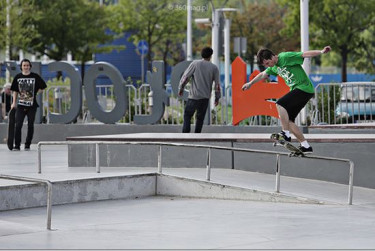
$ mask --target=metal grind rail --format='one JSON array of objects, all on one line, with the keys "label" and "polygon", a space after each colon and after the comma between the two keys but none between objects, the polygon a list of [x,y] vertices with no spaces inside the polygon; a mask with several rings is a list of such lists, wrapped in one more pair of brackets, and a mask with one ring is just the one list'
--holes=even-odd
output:
[{"label": "metal grind rail", "polygon": [[[221,146],[217,146],[193,144],[174,143],[158,142],[142,142],[110,141],[42,141],[37,144],[38,158],[38,173],[42,173],[41,162],[41,149],[42,145],[84,145],[90,144],[95,145],[96,153],[96,172],[100,174],[100,158],[99,145],[155,145],[159,146],[158,157],[158,173],[162,174],[162,146],[192,147],[195,148],[203,148],[207,149],[206,181],[210,181],[211,171],[211,149],[224,150],[228,150],[234,152],[243,152],[254,153],[269,154],[276,155],[276,177],[275,192],[280,193],[280,156],[282,155],[289,156],[289,153],[285,152],[270,151],[266,150],[249,149],[229,147]],[[332,161],[344,162],[349,164],[348,204],[352,206],[353,192],[353,185],[354,165],[353,161],[346,159],[337,158],[321,156],[310,155],[302,158],[314,159],[318,159]]]},{"label": "metal grind rail", "polygon": [[20,181],[38,183],[42,183],[46,184],[47,188],[47,229],[50,230],[51,230],[51,223],[52,203],[52,184],[50,181],[43,179],[32,178],[26,177],[16,176],[0,174],[0,178],[3,179]]}]

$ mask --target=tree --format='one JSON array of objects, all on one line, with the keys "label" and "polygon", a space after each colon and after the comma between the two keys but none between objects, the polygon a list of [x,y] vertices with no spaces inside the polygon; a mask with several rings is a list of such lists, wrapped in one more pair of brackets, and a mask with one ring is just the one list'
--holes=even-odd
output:
[{"label": "tree", "polygon": [[90,60],[93,53],[97,52],[110,51],[114,47],[106,46],[99,47],[100,44],[104,44],[113,40],[114,35],[107,32],[108,24],[110,16],[105,6],[99,6],[99,3],[86,0],[57,0],[53,1],[47,0],[36,0],[39,8],[43,13],[42,17],[35,23],[36,28],[40,36],[32,40],[30,44],[30,51],[39,53],[57,61],[63,60],[66,55],[71,52],[75,58],[81,61],[82,69],[82,77],[84,72],[84,65],[86,61]]},{"label": "tree", "polygon": [[[34,22],[39,18],[41,13],[35,9],[35,4],[33,0],[0,0],[0,27],[2,27],[0,30],[0,50],[5,49],[8,36],[9,36],[10,56],[10,60],[18,60],[18,50],[21,49],[26,50],[31,40],[38,36],[38,34],[35,30]],[[9,7],[10,27],[7,27],[6,23],[7,11],[7,7]]]},{"label": "tree", "polygon": [[[362,33],[369,29],[375,25],[375,18],[373,13],[375,13],[375,1],[361,0],[316,0],[310,1],[309,8],[310,36],[311,46],[322,47],[326,45],[330,45],[334,51],[338,51],[341,57],[342,65],[342,69],[341,74],[343,83],[347,81],[347,66],[349,56],[359,49],[363,44],[363,38]],[[299,0],[278,0],[279,3],[288,8],[289,12],[285,19],[288,26],[287,30],[291,31],[299,28]]]},{"label": "tree", "polygon": [[361,34],[361,46],[359,46],[356,50],[355,48],[354,57],[354,65],[356,69],[364,71],[368,73],[375,73],[375,26],[373,26]]},{"label": "tree", "polygon": [[275,53],[287,50],[295,50],[298,46],[298,40],[295,39],[296,34],[293,36],[285,36],[280,32],[285,26],[284,22],[280,21],[287,13],[286,9],[281,7],[273,1],[265,2],[260,2],[256,1],[254,2],[250,2],[244,6],[246,6],[243,11],[234,17],[233,21],[232,36],[239,36],[247,38],[247,52],[245,56],[249,61],[252,73],[254,66],[254,57],[260,48],[264,47],[272,49]]},{"label": "tree", "polygon": [[142,40],[146,40],[149,46],[147,55],[147,59],[149,63],[148,69],[151,69],[151,62],[159,56],[166,60],[167,56],[175,44],[182,43],[186,32],[186,10],[176,8],[167,0],[150,0],[146,1],[128,0],[120,0],[117,4],[112,6],[113,15],[111,29],[117,33],[126,32],[132,32],[128,39],[136,43]]}]

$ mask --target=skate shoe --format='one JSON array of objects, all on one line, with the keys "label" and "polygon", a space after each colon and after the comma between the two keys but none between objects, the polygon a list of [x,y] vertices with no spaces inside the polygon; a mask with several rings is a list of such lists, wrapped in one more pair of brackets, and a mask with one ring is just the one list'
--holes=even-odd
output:
[{"label": "skate shoe", "polygon": [[306,148],[301,145],[298,147],[299,150],[305,154],[309,154],[313,153],[313,150],[311,146],[307,148]]},{"label": "skate shoe", "polygon": [[278,140],[280,141],[291,142],[291,137],[287,137],[285,133],[286,132],[280,131],[282,132],[278,133]]}]

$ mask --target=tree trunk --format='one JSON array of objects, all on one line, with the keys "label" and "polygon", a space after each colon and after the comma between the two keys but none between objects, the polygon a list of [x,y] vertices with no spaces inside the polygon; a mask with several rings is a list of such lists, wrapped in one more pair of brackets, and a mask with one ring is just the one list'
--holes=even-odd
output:
[{"label": "tree trunk", "polygon": [[150,42],[148,43],[149,45],[147,56],[148,63],[147,65],[147,69],[145,72],[146,74],[147,70],[149,71],[153,70],[152,69],[152,47]]},{"label": "tree trunk", "polygon": [[83,83],[85,71],[85,62],[83,61],[81,61],[81,73],[82,85]]},{"label": "tree trunk", "polygon": [[342,82],[347,82],[347,56],[348,54],[346,49],[343,49],[341,53],[342,59],[342,63],[341,76]]},{"label": "tree trunk", "polygon": [[59,80],[63,77],[61,76],[63,76],[62,71],[57,71],[56,77],[58,81]]}]

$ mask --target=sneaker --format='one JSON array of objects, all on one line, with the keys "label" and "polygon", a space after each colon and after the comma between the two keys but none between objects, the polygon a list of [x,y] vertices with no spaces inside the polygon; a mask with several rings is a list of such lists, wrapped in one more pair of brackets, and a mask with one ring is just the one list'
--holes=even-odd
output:
[{"label": "sneaker", "polygon": [[311,146],[307,148],[306,148],[301,145],[298,147],[299,150],[306,154],[308,154],[313,152],[313,150]]},{"label": "sneaker", "polygon": [[20,147],[15,147],[14,146],[13,151],[20,151]]},{"label": "sneaker", "polygon": [[291,142],[291,137],[287,137],[284,131],[280,131],[282,132],[278,133],[279,137],[278,141],[279,140],[283,140],[287,142]]},{"label": "sneaker", "polygon": [[26,151],[30,151],[30,145],[25,145],[24,150]]}]

